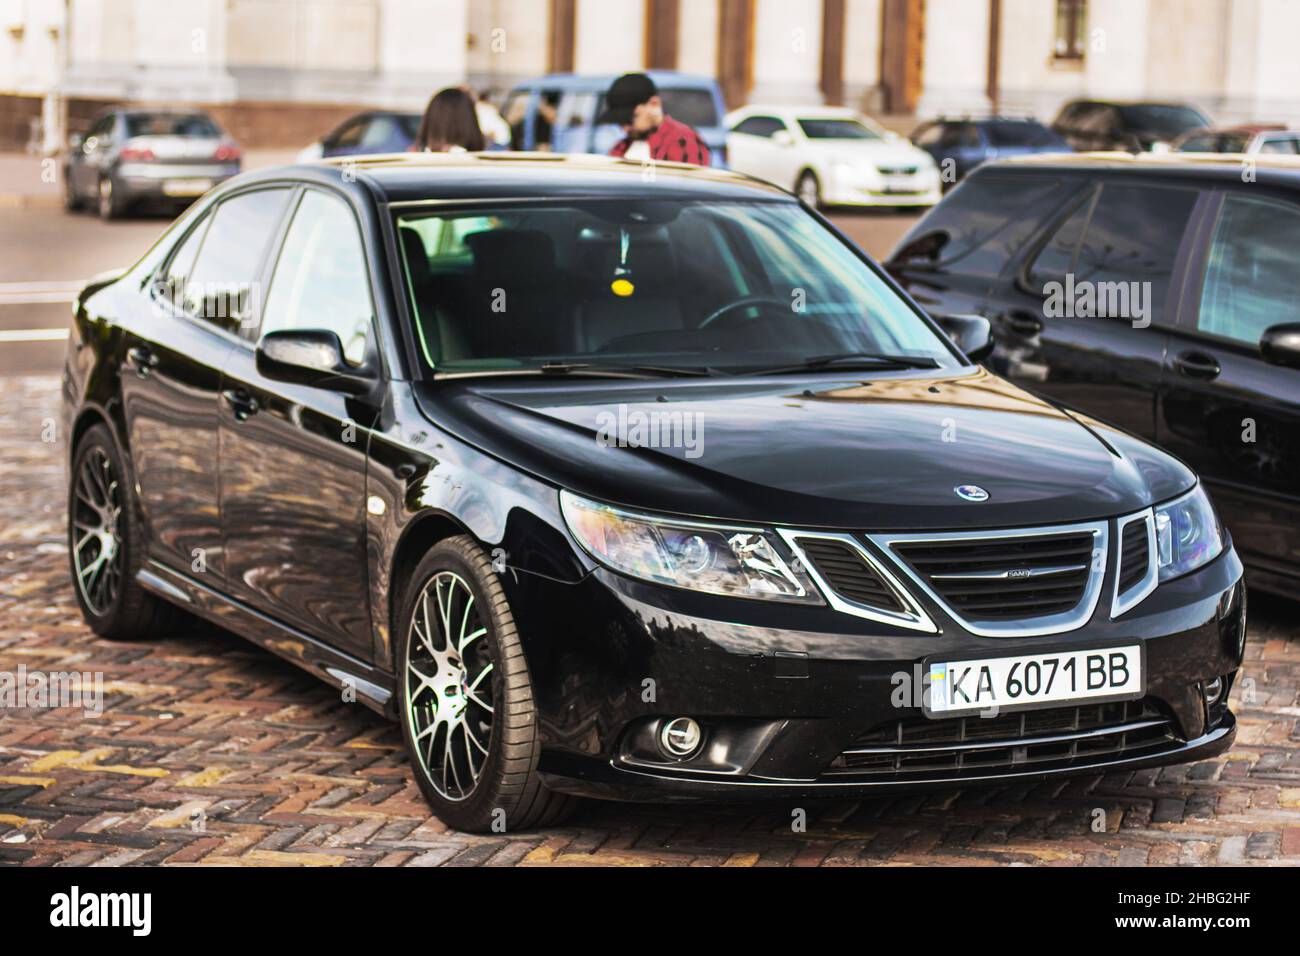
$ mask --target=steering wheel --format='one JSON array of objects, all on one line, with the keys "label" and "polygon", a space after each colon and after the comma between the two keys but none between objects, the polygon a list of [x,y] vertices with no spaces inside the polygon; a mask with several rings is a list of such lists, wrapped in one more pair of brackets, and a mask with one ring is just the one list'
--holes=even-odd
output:
[{"label": "steering wheel", "polygon": [[703,330],[722,323],[724,318],[741,309],[759,305],[767,305],[789,310],[791,304],[786,300],[772,295],[750,295],[724,305],[704,318],[697,328]]}]

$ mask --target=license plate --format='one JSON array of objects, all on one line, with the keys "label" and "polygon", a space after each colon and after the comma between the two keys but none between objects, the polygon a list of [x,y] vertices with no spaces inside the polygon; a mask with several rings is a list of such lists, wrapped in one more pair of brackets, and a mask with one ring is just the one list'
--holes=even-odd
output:
[{"label": "license plate", "polygon": [[174,196],[196,196],[207,192],[212,186],[212,181],[208,179],[175,179],[173,180],[165,180],[162,185],[162,191],[165,195]]},{"label": "license plate", "polygon": [[928,662],[930,685],[925,711],[932,716],[962,715],[991,709],[1022,708],[1049,704],[1091,700],[1130,699],[1142,696],[1144,688],[1141,647],[1137,644],[1117,647],[959,661]]}]

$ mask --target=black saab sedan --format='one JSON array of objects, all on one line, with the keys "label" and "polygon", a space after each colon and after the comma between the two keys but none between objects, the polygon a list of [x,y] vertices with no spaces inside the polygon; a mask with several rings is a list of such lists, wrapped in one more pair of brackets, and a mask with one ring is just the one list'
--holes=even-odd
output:
[{"label": "black saab sedan", "polygon": [[1242,567],[1194,473],[1173,458],[1121,431],[1036,398],[973,363],[991,345],[987,320],[955,315],[936,325],[877,266],[813,212],[779,189],[721,171],[583,157],[402,155],[338,165],[305,165],[244,175],[204,197],[128,272],[92,284],[79,296],[64,381],[70,453],[68,540],[77,598],[92,629],[113,640],[180,634],[189,614],[239,633],[402,723],[415,775],[437,816],[462,830],[515,829],[558,821],[578,795],[631,799],[849,796],[877,790],[1026,781],[1203,759],[1230,746],[1236,722],[1225,704],[1246,639]]}]

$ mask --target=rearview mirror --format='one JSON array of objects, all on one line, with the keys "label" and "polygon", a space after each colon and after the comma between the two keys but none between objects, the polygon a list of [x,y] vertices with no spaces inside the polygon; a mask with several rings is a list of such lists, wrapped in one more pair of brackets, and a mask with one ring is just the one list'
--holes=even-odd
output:
[{"label": "rearview mirror", "polygon": [[793,136],[788,130],[782,129],[775,131],[772,135],[772,141],[777,145],[785,147],[793,146],[794,142]]},{"label": "rearview mirror", "polygon": [[1300,323],[1284,323],[1271,326],[1261,335],[1260,346],[1261,353],[1265,360],[1272,364],[1294,368],[1300,368]]},{"label": "rearview mirror", "polygon": [[935,317],[938,323],[961,350],[974,362],[981,362],[992,354],[995,343],[990,322],[985,316],[974,314],[958,314]]},{"label": "rearview mirror", "polygon": [[374,379],[345,362],[342,345],[337,334],[329,330],[317,329],[301,330],[296,329],[267,332],[258,342],[255,355],[257,372],[270,380],[318,387],[353,395],[359,395],[371,391]]}]

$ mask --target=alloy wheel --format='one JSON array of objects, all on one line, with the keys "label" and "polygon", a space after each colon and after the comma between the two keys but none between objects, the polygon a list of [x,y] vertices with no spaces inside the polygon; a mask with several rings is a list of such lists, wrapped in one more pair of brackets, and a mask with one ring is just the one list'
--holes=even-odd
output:
[{"label": "alloy wheel", "polygon": [[800,199],[812,208],[817,208],[820,201],[820,191],[818,182],[814,175],[806,172],[800,179],[798,186],[798,194]]},{"label": "alloy wheel", "polygon": [[97,615],[103,615],[111,608],[121,586],[123,567],[123,552],[119,526],[122,507],[122,489],[111,460],[102,448],[94,447],[86,454],[74,479],[76,483],[72,519],[72,545],[74,568],[78,588],[87,607]]},{"label": "alloy wheel", "polygon": [[100,215],[106,218],[111,216],[114,210],[113,184],[110,177],[104,177],[99,182],[98,190],[99,210]]},{"label": "alloy wheel", "polygon": [[494,664],[486,627],[474,595],[466,581],[453,571],[439,571],[426,582],[415,604],[408,636],[404,678],[413,748],[426,776],[439,795],[453,802],[467,799],[475,790],[491,750],[494,706],[492,679]]}]

